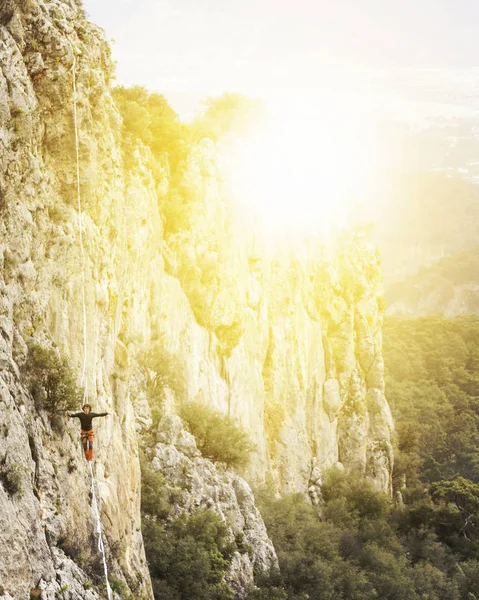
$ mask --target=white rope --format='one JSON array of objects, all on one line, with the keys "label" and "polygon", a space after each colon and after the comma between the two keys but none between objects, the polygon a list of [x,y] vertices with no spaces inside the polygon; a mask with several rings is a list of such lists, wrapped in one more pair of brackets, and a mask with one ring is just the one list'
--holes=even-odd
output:
[{"label": "white rope", "polygon": [[100,512],[96,495],[95,488],[95,484],[96,482],[93,473],[92,464],[93,463],[89,462],[90,471],[92,480],[92,502],[95,508],[97,523],[98,545],[98,549],[102,556],[106,585],[108,600],[111,600],[112,594],[108,578],[108,572],[106,560],[105,550],[103,540]]},{"label": "white rope", "polygon": [[[73,108],[75,139],[76,165],[77,189],[77,204],[79,219],[79,235],[81,254],[81,272],[83,315],[83,337],[84,351],[83,366],[80,385],[84,386],[84,399],[87,398],[87,394],[88,382],[86,378],[87,356],[87,319],[85,285],[85,266],[83,240],[82,213],[81,198],[80,176],[79,143],[77,109],[76,65],[75,51],[71,43],[73,54]],[[95,511],[97,523],[98,545],[98,549],[102,556],[107,593],[108,600],[112,600],[112,593],[108,578],[108,572],[101,523],[101,517],[95,489],[96,482],[94,476],[91,461],[89,463],[92,485],[92,501]]]},{"label": "white rope", "polygon": [[77,118],[77,97],[76,74],[76,62],[75,49],[71,43],[73,54],[73,65],[72,69],[73,77],[73,111],[75,138],[76,166],[77,190],[77,206],[79,222],[79,236],[81,256],[81,273],[82,293],[83,315],[83,344],[84,352],[82,373],[80,382],[80,386],[84,386],[84,401],[88,397],[88,381],[86,380],[87,356],[87,317],[86,304],[85,281],[85,265],[83,241],[82,209],[81,200],[80,172],[79,149],[78,119]]}]

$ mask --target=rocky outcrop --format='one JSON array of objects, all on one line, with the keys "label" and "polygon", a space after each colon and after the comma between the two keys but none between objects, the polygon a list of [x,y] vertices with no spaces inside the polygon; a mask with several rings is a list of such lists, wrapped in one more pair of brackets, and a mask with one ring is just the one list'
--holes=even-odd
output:
[{"label": "rocky outcrop", "polygon": [[179,416],[171,415],[163,419],[159,425],[157,437],[158,442],[150,453],[151,465],[154,470],[161,472],[165,479],[165,488],[169,491],[176,491],[171,517],[176,517],[184,512],[192,514],[200,510],[212,510],[222,518],[227,524],[232,543],[239,539],[242,552],[236,551],[233,556],[230,572],[226,579],[238,598],[245,597],[246,592],[254,587],[254,575],[269,574],[272,569],[278,569],[278,563],[274,547],[269,539],[263,520],[255,504],[253,493],[246,481],[230,470],[224,471],[208,460],[203,458],[197,449],[194,437],[183,429]]}]

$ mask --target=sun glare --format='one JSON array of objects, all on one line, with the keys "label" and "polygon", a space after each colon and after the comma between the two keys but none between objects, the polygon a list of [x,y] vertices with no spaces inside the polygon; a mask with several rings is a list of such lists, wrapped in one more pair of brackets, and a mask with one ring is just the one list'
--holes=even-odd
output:
[{"label": "sun glare", "polygon": [[270,115],[267,126],[235,144],[234,152],[227,159],[227,178],[231,185],[231,193],[236,203],[262,222],[262,228],[273,231],[293,229],[326,232],[347,226],[354,215],[357,203],[365,197],[372,181],[377,160],[373,121],[364,99],[335,97],[316,99],[310,96],[296,99],[288,98],[265,99]]}]

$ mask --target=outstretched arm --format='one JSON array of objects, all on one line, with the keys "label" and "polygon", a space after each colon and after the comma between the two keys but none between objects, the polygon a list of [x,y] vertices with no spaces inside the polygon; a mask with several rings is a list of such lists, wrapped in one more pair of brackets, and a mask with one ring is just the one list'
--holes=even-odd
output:
[{"label": "outstretched arm", "polygon": [[92,418],[99,417],[103,417],[108,415],[110,414],[106,412],[104,413],[90,413],[90,415]]},{"label": "outstretched arm", "polygon": [[68,411],[66,411],[67,415],[71,418],[72,417],[79,417],[81,413],[75,413]]}]

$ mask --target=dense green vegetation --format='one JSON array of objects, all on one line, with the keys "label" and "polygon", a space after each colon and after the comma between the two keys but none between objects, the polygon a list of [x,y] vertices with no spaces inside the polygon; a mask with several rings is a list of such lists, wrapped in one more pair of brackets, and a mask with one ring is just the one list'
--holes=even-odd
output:
[{"label": "dense green vegetation", "polygon": [[164,157],[173,173],[186,158],[192,146],[203,138],[208,138],[217,141],[232,132],[238,135],[242,135],[248,132],[253,124],[258,122],[264,115],[264,106],[260,100],[246,97],[236,93],[226,93],[219,97],[208,98],[204,103],[204,109],[192,123],[186,124],[181,122],[178,115],[171,107],[163,95],[149,92],[146,88],[139,86],[128,87],[118,86],[113,91],[113,96],[123,121],[123,140],[130,149],[132,141],[139,140],[149,147],[155,157]]},{"label": "dense green vegetation", "polygon": [[119,86],[112,93],[123,120],[123,141],[129,146],[136,140],[140,140],[151,149],[156,157],[165,156],[169,162],[170,166],[174,169],[182,159],[185,159],[191,143],[191,135],[187,127],[181,123],[177,114],[169,105],[165,97],[160,94],[148,92],[144,87],[134,86],[130,88]]},{"label": "dense green vegetation", "polygon": [[470,600],[476,596],[467,596],[471,581],[457,568],[457,562],[448,546],[440,540],[434,529],[434,517],[441,510],[430,502],[423,509],[429,514],[413,521],[407,507],[395,508],[387,496],[374,490],[371,484],[358,476],[332,471],[326,476],[323,489],[323,504],[320,513],[299,494],[275,500],[265,493],[259,496],[261,510],[278,555],[282,575],[260,583],[262,592],[253,598],[300,600],[420,600]]},{"label": "dense green vegetation", "polygon": [[233,552],[236,550],[235,542],[230,541],[226,527],[222,520],[212,511],[200,511],[192,515],[183,514],[175,518],[170,513],[175,500],[174,495],[166,492],[161,474],[153,472],[143,456],[141,463],[142,469],[142,529],[146,553],[156,600],[232,600],[233,596],[231,590],[224,582],[224,577],[228,572]]},{"label": "dense green vegetation", "polygon": [[259,580],[260,590],[249,597],[260,600],[472,600],[479,598],[478,545],[472,537],[477,526],[479,486],[463,479],[432,484],[430,494],[423,488],[409,494],[404,505],[394,505],[387,496],[374,490],[370,483],[357,476],[333,471],[326,476],[323,491],[323,504],[320,511],[310,505],[301,493],[273,501],[271,493],[258,494],[261,511],[278,554],[281,574],[275,574],[267,580]]},{"label": "dense green vegetation", "polygon": [[399,522],[402,531],[407,532],[410,525],[433,533],[451,555],[455,565],[464,576],[463,582],[468,592],[459,597],[471,600],[479,596],[474,574],[479,556],[479,462],[478,458],[479,434],[479,318],[473,314],[452,319],[436,316],[414,319],[392,317],[386,318],[383,330],[387,393],[397,427],[398,447],[396,454],[396,488],[403,488],[403,495],[406,505],[406,517]]},{"label": "dense green vegetation", "polygon": [[392,317],[386,318],[383,330],[387,393],[399,435],[399,451],[396,469],[397,477],[405,475],[409,487],[417,478],[426,483],[462,476],[479,484],[479,318],[475,316],[463,316],[453,319],[445,319],[439,315],[418,319]]}]

